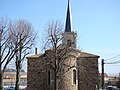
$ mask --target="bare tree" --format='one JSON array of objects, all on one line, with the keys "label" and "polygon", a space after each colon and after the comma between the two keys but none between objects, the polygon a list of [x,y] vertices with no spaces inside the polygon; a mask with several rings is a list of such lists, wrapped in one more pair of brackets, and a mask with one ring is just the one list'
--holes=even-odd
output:
[{"label": "bare tree", "polygon": [[12,23],[5,18],[0,18],[0,90],[2,90],[3,87],[2,82],[3,74],[7,66],[14,56],[15,54],[15,50],[12,49],[10,40],[11,38],[11,34],[10,36],[8,32],[11,28]]},{"label": "bare tree", "polygon": [[11,30],[10,30],[9,34],[12,35],[10,43],[11,41],[12,45],[11,43],[12,47],[12,48],[15,52],[15,56],[16,70],[16,81],[15,90],[19,90],[19,79],[20,69],[22,68],[22,64],[25,59],[26,56],[30,53],[33,46],[34,46],[35,36],[36,38],[35,32],[31,24],[32,23],[27,22],[29,21],[23,20],[17,20],[19,21],[15,21],[13,25]]},{"label": "bare tree", "polygon": [[51,23],[50,21],[46,29],[44,30],[47,31],[47,37],[45,45],[45,50],[47,46],[47,49],[49,50],[46,51],[45,56],[46,60],[45,58],[45,63],[44,65],[52,69],[54,76],[53,74],[54,78],[53,77],[54,81],[54,90],[57,90],[58,88],[58,79],[64,74],[72,68],[76,66],[74,65],[67,64],[69,63],[64,61],[68,61],[65,59],[68,59],[68,55],[69,57],[71,56],[72,58],[72,55],[70,53],[72,49],[69,49],[71,48],[67,45],[63,45],[62,42],[63,38],[62,37],[62,33],[63,27],[60,21],[52,21]]}]

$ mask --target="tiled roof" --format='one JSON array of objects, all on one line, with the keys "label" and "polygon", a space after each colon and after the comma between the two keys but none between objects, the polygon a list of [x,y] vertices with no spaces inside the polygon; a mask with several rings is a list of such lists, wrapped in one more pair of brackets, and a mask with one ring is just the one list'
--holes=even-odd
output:
[{"label": "tiled roof", "polygon": [[[109,76],[105,73],[104,72],[104,77],[108,77]],[[102,73],[99,73],[100,78],[102,75]]]}]

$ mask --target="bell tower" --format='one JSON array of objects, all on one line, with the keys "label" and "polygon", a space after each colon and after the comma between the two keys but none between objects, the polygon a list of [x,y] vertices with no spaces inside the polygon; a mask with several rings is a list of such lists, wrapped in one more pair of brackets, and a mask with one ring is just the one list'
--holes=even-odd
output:
[{"label": "bell tower", "polygon": [[67,14],[66,19],[65,30],[63,34],[62,35],[63,38],[62,43],[69,46],[70,47],[76,48],[76,39],[77,33],[76,33],[73,31],[72,22],[71,10],[70,5],[70,0],[68,0]]}]

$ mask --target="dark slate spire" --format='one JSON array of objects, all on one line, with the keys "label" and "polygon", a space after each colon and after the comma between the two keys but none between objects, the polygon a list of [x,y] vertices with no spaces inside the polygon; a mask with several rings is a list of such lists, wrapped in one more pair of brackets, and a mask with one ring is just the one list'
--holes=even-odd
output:
[{"label": "dark slate spire", "polygon": [[71,13],[70,4],[70,0],[68,0],[68,4],[67,13],[66,19],[65,32],[71,32],[72,30],[72,22]]}]

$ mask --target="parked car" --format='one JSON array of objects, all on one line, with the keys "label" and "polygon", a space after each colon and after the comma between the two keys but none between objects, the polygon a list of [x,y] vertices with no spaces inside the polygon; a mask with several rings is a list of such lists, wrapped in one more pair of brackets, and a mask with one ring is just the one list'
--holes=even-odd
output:
[{"label": "parked car", "polygon": [[115,86],[109,86],[105,89],[108,90],[120,90]]},{"label": "parked car", "polygon": [[15,90],[15,88],[14,87],[10,87],[5,90]]}]

